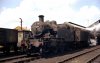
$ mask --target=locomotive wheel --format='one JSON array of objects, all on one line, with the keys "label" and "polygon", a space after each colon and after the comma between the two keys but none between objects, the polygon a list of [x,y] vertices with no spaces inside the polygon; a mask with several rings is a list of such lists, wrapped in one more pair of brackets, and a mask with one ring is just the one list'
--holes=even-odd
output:
[{"label": "locomotive wheel", "polygon": [[8,54],[10,51],[10,47],[9,43],[5,43],[4,45],[3,43],[3,52],[4,54]]},{"label": "locomotive wheel", "polygon": [[18,52],[18,48],[16,42],[13,46],[15,54],[16,53]]},{"label": "locomotive wheel", "polygon": [[28,55],[26,56],[31,56],[31,49],[27,49],[26,54]]},{"label": "locomotive wheel", "polygon": [[5,54],[9,54],[10,52],[10,47],[4,47],[3,50],[4,55]]},{"label": "locomotive wheel", "polygon": [[53,53],[56,54],[58,53],[58,48],[56,47],[54,47]]},{"label": "locomotive wheel", "polygon": [[44,54],[46,54],[45,49],[41,48],[40,51],[40,55],[43,57],[47,56]]},{"label": "locomotive wheel", "polygon": [[2,50],[5,55],[6,51],[5,48],[6,50],[6,48],[4,46]]}]

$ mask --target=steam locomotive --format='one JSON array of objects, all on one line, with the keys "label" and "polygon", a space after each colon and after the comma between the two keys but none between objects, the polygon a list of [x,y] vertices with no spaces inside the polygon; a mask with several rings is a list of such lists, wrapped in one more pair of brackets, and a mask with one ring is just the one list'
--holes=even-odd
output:
[{"label": "steam locomotive", "polygon": [[59,53],[63,53],[65,51],[76,49],[88,47],[90,42],[90,33],[89,31],[85,29],[85,27],[69,22],[68,22],[61,24],[57,24],[56,21],[48,21],[44,22],[44,17],[43,15],[39,15],[39,21],[34,22],[31,27],[32,35],[33,33],[32,37],[31,37],[27,40],[30,42],[30,46],[32,47],[29,47],[28,54],[31,54],[33,52],[39,52],[41,54],[45,54],[49,52],[52,53],[56,53],[54,54]]}]

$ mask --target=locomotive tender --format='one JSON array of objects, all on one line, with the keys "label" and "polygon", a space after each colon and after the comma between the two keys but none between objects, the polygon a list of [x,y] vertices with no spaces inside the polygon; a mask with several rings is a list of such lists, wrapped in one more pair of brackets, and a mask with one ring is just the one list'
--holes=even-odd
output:
[{"label": "locomotive tender", "polygon": [[[37,49],[39,49],[37,50],[41,52],[39,53],[43,53],[43,54],[47,52],[54,53],[59,53],[57,52],[61,53],[65,51],[66,51],[74,49],[88,47],[89,45],[90,36],[88,35],[90,34],[88,30],[85,29],[85,27],[69,22],[61,24],[57,24],[56,21],[48,21],[44,22],[44,17],[43,15],[39,15],[39,21],[34,22],[31,27],[31,29],[33,36],[33,40],[31,37],[29,40],[31,44],[32,45],[34,50]],[[32,51],[32,50],[33,49],[29,50]]]}]

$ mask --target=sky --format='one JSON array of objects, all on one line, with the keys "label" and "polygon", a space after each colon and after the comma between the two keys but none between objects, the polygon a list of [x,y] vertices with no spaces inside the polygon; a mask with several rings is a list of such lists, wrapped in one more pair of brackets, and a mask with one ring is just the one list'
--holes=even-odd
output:
[{"label": "sky", "polygon": [[100,3],[99,5],[100,0],[0,0],[0,27],[7,28],[15,28],[16,26],[20,26],[20,19],[18,18],[22,18],[23,22],[23,27],[25,27],[30,28],[33,22],[38,21],[38,16],[40,15],[44,15],[45,17],[44,16],[45,21],[48,20],[53,20],[57,21],[58,25],[60,23],[67,22],[71,22],[87,27],[96,21],[100,19]]}]

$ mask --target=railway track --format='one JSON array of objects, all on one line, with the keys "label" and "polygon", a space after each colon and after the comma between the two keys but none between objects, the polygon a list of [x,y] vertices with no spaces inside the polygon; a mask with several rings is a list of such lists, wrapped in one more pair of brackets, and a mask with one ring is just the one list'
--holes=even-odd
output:
[{"label": "railway track", "polygon": [[100,47],[93,50],[89,51],[88,51],[84,53],[78,55],[67,59],[59,62],[57,63],[92,63],[92,61],[98,57],[99,55],[100,57]]},{"label": "railway track", "polygon": [[100,63],[100,55],[97,56],[89,61],[88,63]]},{"label": "railway track", "polygon": [[[45,59],[44,61],[44,57],[42,60],[41,56],[37,55],[38,56],[34,55],[29,57],[26,56],[28,55],[21,55],[13,57],[6,58],[2,59],[0,59],[0,63],[27,63],[31,62],[34,63],[34,59],[37,63],[38,60],[38,63],[41,63],[41,62],[44,63],[48,63],[46,62],[51,63],[91,63],[94,59],[94,58],[98,57],[99,54],[100,56],[100,46],[97,46],[92,48],[85,50],[87,51],[81,52],[77,52],[77,54],[66,55],[64,56],[54,58],[56,59],[50,58],[47,59],[49,60]],[[39,62],[39,59],[41,59],[41,61]]]},{"label": "railway track", "polygon": [[33,55],[28,57],[27,55],[21,55],[17,56],[11,57],[0,59],[0,63],[27,63],[34,60],[41,58],[41,56],[37,55]]}]

